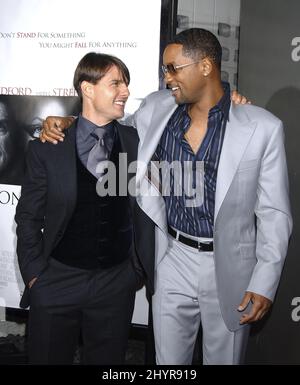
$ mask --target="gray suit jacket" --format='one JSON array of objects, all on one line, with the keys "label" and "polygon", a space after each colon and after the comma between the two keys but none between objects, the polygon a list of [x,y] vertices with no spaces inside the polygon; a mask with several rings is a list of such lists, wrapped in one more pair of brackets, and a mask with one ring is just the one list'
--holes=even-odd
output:
[{"label": "gray suit jacket", "polygon": [[[292,227],[288,189],[288,181],[282,122],[264,109],[251,105],[231,105],[218,170],[215,203],[214,243],[214,254],[219,301],[224,320],[229,330],[236,330],[240,327],[239,320],[242,314],[236,311],[246,290],[257,293],[273,300],[277,289],[286,254]],[[159,264],[164,256],[168,245],[166,212],[164,200],[157,190],[157,186],[147,179],[147,168],[167,123],[177,106],[169,90],[162,90],[149,95],[142,103],[138,111],[126,122],[137,128],[140,140],[138,152],[138,164],[136,180],[137,194],[137,201],[141,208],[156,224],[155,235],[155,267]]]}]

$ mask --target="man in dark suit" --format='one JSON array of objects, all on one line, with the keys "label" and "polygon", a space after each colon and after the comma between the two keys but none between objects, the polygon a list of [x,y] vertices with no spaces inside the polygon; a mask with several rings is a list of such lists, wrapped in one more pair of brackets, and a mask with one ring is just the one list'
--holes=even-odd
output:
[{"label": "man in dark suit", "polygon": [[121,126],[116,120],[123,117],[125,104],[129,95],[128,86],[130,79],[129,71],[122,61],[110,55],[90,53],[81,58],[74,75],[74,86],[82,102],[82,113],[67,132],[65,140],[57,145],[43,144],[38,140],[29,143],[25,177],[15,219],[17,224],[17,251],[20,269],[26,287],[20,306],[29,307],[29,361],[33,364],[72,364],[80,332],[83,340],[83,364],[122,364],[124,361],[129,329],[133,311],[136,289],[140,283],[142,271],[138,267],[133,245],[132,212],[137,221],[142,212],[136,207],[135,200],[117,193],[113,195],[99,196],[99,186],[104,190],[107,186],[103,185],[104,175],[98,166],[108,161],[115,167],[116,175],[123,174],[118,160],[120,153],[127,153],[128,162],[136,159],[137,143],[138,139],[134,128]]}]

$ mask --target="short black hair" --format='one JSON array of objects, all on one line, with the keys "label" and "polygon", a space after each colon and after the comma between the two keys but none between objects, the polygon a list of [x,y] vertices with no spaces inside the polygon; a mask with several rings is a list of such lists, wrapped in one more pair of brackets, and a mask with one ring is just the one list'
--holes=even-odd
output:
[{"label": "short black hair", "polygon": [[112,66],[116,66],[119,70],[126,85],[130,84],[130,74],[128,69],[126,65],[118,58],[114,56],[106,54],[101,53],[89,52],[81,59],[76,68],[73,80],[73,85],[77,93],[82,101],[81,82],[86,81],[95,84],[102,78],[105,76]]},{"label": "short black hair", "polygon": [[209,31],[201,28],[192,28],[183,31],[176,35],[168,44],[179,44],[183,46],[183,55],[192,58],[196,60],[202,59],[206,57],[210,58],[216,65],[221,70],[222,48],[219,41],[215,35]]}]

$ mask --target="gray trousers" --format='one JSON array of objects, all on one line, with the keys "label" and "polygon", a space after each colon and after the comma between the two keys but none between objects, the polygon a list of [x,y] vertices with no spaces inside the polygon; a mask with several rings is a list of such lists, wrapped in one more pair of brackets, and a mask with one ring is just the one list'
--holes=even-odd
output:
[{"label": "gray trousers", "polygon": [[[228,330],[223,320],[220,309],[216,285],[214,260],[212,252],[201,252],[170,237],[167,253],[157,268],[156,290],[153,299],[153,320],[157,365],[183,365],[192,363],[193,353],[198,331],[201,323],[203,338],[203,364],[242,364],[249,333],[249,324],[234,332]],[[242,298],[244,293],[240,293]]]}]

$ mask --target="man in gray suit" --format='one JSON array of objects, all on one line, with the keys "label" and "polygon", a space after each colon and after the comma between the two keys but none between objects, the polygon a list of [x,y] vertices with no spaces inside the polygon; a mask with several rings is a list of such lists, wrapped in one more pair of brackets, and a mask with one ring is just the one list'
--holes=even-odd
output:
[{"label": "man in gray suit", "polygon": [[[163,58],[163,70],[168,90],[152,94],[146,98],[131,123],[137,127],[140,139],[138,158],[140,162],[137,172],[137,202],[156,224],[155,291],[153,298],[153,318],[157,363],[162,364],[190,364],[200,323],[203,330],[203,363],[208,364],[237,364],[242,362],[249,331],[249,324],[262,318],[272,304],[282,271],[292,227],[288,193],[288,182],[282,122],[264,109],[250,105],[231,105],[228,89],[221,84],[220,69],[222,51],[219,41],[211,32],[201,29],[191,29],[182,32],[166,47]],[[186,194],[176,195],[171,183],[170,196],[144,196],[151,182],[147,167],[153,156],[160,161],[201,162],[204,166],[203,191],[203,204],[191,208]]]},{"label": "man in gray suit", "polygon": [[[138,164],[136,179],[136,191],[139,207],[155,222],[155,255],[153,315],[156,355],[158,364],[190,364],[198,331],[201,323],[203,334],[203,364],[242,364],[251,323],[262,318],[269,309],[275,296],[285,258],[292,226],[288,193],[288,182],[282,123],[274,116],[263,109],[250,105],[235,105],[230,102],[229,86],[221,82],[220,69],[222,50],[217,38],[211,32],[201,29],[191,29],[182,32],[165,48],[163,59],[163,70],[168,90],[158,91],[148,96],[128,123],[136,127],[139,135]],[[196,198],[188,193],[175,172],[169,174],[170,185],[165,189],[161,187],[165,180],[161,164],[171,164],[175,161],[179,164],[190,164],[191,168],[183,169],[183,177],[192,182]],[[49,139],[48,131],[43,139]]]}]

